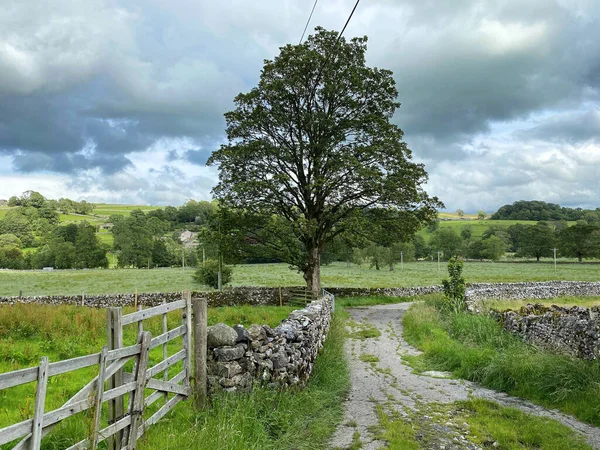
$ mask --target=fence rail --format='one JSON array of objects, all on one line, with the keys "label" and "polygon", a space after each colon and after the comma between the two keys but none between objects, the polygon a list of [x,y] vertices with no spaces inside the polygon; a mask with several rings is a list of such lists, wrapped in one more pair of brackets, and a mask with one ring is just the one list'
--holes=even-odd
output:
[{"label": "fence rail", "polygon": [[305,288],[301,288],[297,289],[289,289],[288,292],[289,298],[288,303],[290,306],[294,306],[301,305],[306,306],[310,302],[317,299],[317,296],[311,291]]},{"label": "fence rail", "polygon": [[[93,416],[91,430],[86,438],[72,445],[69,449],[96,449],[100,442],[108,440],[108,449],[135,449],[137,441],[149,427],[156,423],[181,401],[191,396],[192,329],[206,335],[206,321],[192,325],[191,294],[186,291],[182,300],[169,303],[123,315],[121,308],[109,308],[107,312],[108,344],[98,353],[51,363],[46,356],[42,358],[39,366],[0,374],[0,390],[37,381],[34,417],[0,429],[0,445],[20,440],[12,449],[39,450],[43,437],[62,421],[79,413],[90,411]],[[59,408],[46,412],[44,408],[49,378],[93,366],[98,366],[98,374]],[[143,330],[143,320],[162,315],[162,334],[153,338],[150,332]],[[123,346],[123,326],[138,323],[138,337],[135,345]],[[168,330],[167,313],[181,311],[181,325]],[[162,360],[150,367],[149,354],[151,350],[162,346]],[[169,357],[167,344],[181,337],[181,348]],[[162,398],[163,403],[150,417],[144,418],[145,409]],[[169,378],[169,369],[181,362],[183,368],[175,375]],[[108,403],[108,416],[103,418],[103,403]],[[125,372],[125,366],[133,360],[133,371]],[[154,378],[161,375],[162,379]]]}]

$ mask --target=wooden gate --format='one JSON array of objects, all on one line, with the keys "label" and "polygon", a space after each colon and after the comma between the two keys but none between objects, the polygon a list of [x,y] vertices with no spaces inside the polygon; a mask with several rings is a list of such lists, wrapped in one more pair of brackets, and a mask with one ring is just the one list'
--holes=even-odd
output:
[{"label": "wooden gate", "polygon": [[[191,295],[186,291],[184,299],[122,316],[120,307],[108,309],[108,345],[99,353],[52,363],[44,356],[39,366],[0,374],[0,390],[37,381],[37,387],[34,413],[33,417],[13,425],[0,429],[0,445],[21,440],[12,448],[38,450],[43,437],[62,421],[83,411],[91,411],[92,425],[88,436],[68,449],[96,449],[99,442],[107,440],[111,449],[135,449],[137,441],[149,427],[158,421],[180,401],[190,396],[191,347]],[[44,411],[47,385],[50,377],[71,372],[95,365],[99,366],[98,375],[59,408],[48,412]],[[143,320],[162,315],[163,333],[153,338],[151,332],[143,330]],[[123,347],[123,326],[138,323],[137,343]],[[167,325],[167,313],[181,311],[181,325],[170,330]],[[168,357],[167,344],[181,336],[181,349]],[[150,367],[150,351],[162,346],[162,359]],[[147,408],[162,398],[164,403],[147,418],[143,418]],[[182,361],[182,370],[172,377],[168,378],[168,369]],[[108,417],[102,418],[102,403],[108,403]],[[131,372],[126,372],[125,367],[132,360],[133,364]]]}]

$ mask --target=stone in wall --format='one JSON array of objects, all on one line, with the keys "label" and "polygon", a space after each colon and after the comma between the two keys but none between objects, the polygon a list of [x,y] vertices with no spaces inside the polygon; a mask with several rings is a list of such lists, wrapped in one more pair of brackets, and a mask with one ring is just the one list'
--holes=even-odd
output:
[{"label": "stone in wall", "polygon": [[[291,386],[305,386],[311,374],[317,355],[323,344],[331,324],[332,314],[332,301],[327,297],[311,302],[306,308],[294,311],[277,327],[273,329],[266,325],[251,325],[248,329],[239,324],[232,328],[220,323],[208,328],[208,375],[209,389],[213,391],[223,389],[229,392],[250,390],[255,382],[278,388],[285,388]],[[230,340],[222,345],[215,345],[224,342],[224,335]]]},{"label": "stone in wall", "polygon": [[502,323],[505,330],[522,338],[525,342],[542,347],[549,350],[588,360],[595,360],[600,358],[600,307],[587,308],[578,306],[568,307],[553,306],[547,307],[540,304],[530,304],[523,307],[518,311],[491,311],[490,315]]}]

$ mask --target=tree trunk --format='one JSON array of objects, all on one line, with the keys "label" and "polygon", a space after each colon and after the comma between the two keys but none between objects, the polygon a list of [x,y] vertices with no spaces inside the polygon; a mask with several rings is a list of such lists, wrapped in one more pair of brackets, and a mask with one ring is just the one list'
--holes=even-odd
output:
[{"label": "tree trunk", "polygon": [[306,269],[303,276],[307,284],[307,289],[312,292],[313,296],[319,297],[321,293],[320,270],[320,252],[317,246],[309,250],[307,257],[308,259]]}]

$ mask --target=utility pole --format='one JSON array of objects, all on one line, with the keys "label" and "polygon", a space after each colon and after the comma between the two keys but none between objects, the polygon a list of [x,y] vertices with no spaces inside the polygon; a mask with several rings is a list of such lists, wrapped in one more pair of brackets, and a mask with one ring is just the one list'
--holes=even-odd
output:
[{"label": "utility pole", "polygon": [[205,249],[203,244],[202,249],[202,267],[206,266],[205,265],[206,256],[205,255]]},{"label": "utility pole", "polygon": [[185,250],[186,249],[182,248],[182,270],[186,269],[185,268]]},{"label": "utility pole", "polygon": [[401,253],[401,270],[403,273],[403,253],[401,250],[400,254]]},{"label": "utility pole", "polygon": [[557,270],[557,248],[553,248],[554,260],[554,272],[558,271]]},{"label": "utility pole", "polygon": [[440,257],[441,253],[439,250],[437,253],[437,261],[438,276],[440,273]]}]

